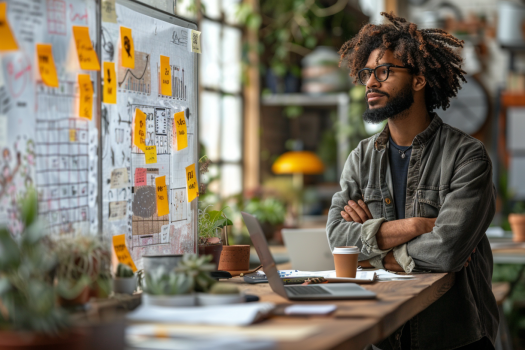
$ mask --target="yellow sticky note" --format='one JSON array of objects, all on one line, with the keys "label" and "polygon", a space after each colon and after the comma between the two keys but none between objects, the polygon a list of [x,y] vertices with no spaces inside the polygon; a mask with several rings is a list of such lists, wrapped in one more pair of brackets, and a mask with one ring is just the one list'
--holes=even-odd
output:
[{"label": "yellow sticky note", "polygon": [[187,126],[185,120],[184,111],[180,111],[182,112],[175,113],[174,116],[174,120],[176,136],[177,145],[176,149],[181,150],[187,147],[188,144],[187,139]]},{"label": "yellow sticky note", "polygon": [[187,191],[188,203],[194,200],[198,195],[198,184],[197,177],[195,169],[195,164],[191,164],[191,165],[185,168],[186,169]]},{"label": "yellow sticky note", "polygon": [[144,152],[146,152],[146,114],[137,108],[135,111],[134,126],[134,138],[133,142],[138,148]]},{"label": "yellow sticky note", "polygon": [[87,119],[92,120],[93,106],[93,88],[92,83],[88,74],[78,74],[78,81],[80,94],[79,103],[79,116]]},{"label": "yellow sticky note", "polygon": [[36,46],[38,65],[41,77],[45,85],[52,87],[58,87],[59,85],[58,78],[54,61],[51,44],[37,44]]},{"label": "yellow sticky note", "polygon": [[125,239],[125,235],[123,234],[121,235],[113,236],[113,245],[117,258],[120,263],[128,265],[135,273],[137,269],[126,245]]},{"label": "yellow sticky note", "polygon": [[157,157],[156,146],[145,146],[145,152],[144,150],[145,156],[145,163],[148,164],[152,164],[157,163]]},{"label": "yellow sticky note", "polygon": [[70,129],[69,132],[69,138],[70,142],[76,142],[77,140],[76,134],[76,130],[74,129]]},{"label": "yellow sticky note", "polygon": [[117,100],[117,82],[115,68],[115,63],[111,62],[103,62],[104,76],[103,102],[107,104],[116,104]]},{"label": "yellow sticky note", "polygon": [[122,67],[133,69],[135,68],[135,62],[134,45],[132,35],[132,29],[124,27],[120,27],[121,47],[121,61]]},{"label": "yellow sticky note", "polygon": [[100,67],[98,59],[96,52],[93,47],[90,37],[89,32],[89,28],[82,26],[72,26],[77,52],[78,57],[81,69],[86,70],[92,70],[99,71]]},{"label": "yellow sticky note", "polygon": [[191,52],[199,53],[200,55],[201,51],[201,42],[200,38],[201,32],[199,31],[191,30]]},{"label": "yellow sticky note", "polygon": [[165,176],[155,177],[156,192],[157,198],[156,204],[157,206],[157,216],[160,217],[169,214],[169,205],[167,187],[165,181]]},{"label": "yellow sticky note", "polygon": [[0,2],[0,39],[1,37],[0,44],[0,51],[4,51],[17,50],[18,46],[15,38],[9,24],[7,16],[7,2]]},{"label": "yellow sticky note", "polygon": [[171,68],[169,62],[169,57],[160,55],[160,70],[161,90],[161,94],[167,96],[171,96],[172,94],[172,87]]}]

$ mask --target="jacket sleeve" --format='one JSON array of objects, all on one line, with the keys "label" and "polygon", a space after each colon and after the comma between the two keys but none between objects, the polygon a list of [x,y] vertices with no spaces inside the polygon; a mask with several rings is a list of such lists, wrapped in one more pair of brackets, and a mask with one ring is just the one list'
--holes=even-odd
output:
[{"label": "jacket sleeve", "polygon": [[345,164],[341,177],[340,185],[342,190],[334,195],[332,199],[332,204],[328,213],[327,230],[328,239],[331,249],[338,246],[356,246],[360,248],[359,260],[371,260],[372,265],[382,268],[383,266],[381,261],[388,251],[380,250],[377,246],[375,236],[381,224],[387,220],[383,218],[370,219],[363,224],[352,222],[348,222],[341,216],[341,212],[350,199],[357,201],[362,198],[362,193],[359,174],[360,169],[359,154],[359,149],[355,149],[349,156]]},{"label": "jacket sleeve", "polygon": [[450,183],[450,191],[446,196],[437,218],[435,225],[432,231],[419,236],[407,243],[406,249],[408,254],[413,260],[416,269],[426,270],[438,272],[456,272],[461,270],[474,248],[479,244],[492,220],[495,213],[495,191],[492,180],[492,167],[489,159],[485,158],[467,160],[457,167]]}]

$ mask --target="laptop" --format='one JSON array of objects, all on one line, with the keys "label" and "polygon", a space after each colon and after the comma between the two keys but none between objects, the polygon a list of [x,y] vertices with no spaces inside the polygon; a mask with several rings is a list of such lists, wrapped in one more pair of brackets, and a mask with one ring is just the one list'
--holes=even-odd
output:
[{"label": "laptop", "polygon": [[282,229],[283,240],[290,258],[292,269],[306,271],[318,271],[335,270],[334,259],[327,239],[326,229],[323,228],[313,229]]},{"label": "laptop", "polygon": [[250,234],[250,236],[262,265],[268,281],[272,290],[279,295],[290,300],[324,300],[347,299],[371,299],[376,297],[375,293],[365,289],[354,283],[321,284],[315,285],[287,285],[286,287],[280,277],[261,227],[256,218],[249,214],[242,212],[242,216]]}]

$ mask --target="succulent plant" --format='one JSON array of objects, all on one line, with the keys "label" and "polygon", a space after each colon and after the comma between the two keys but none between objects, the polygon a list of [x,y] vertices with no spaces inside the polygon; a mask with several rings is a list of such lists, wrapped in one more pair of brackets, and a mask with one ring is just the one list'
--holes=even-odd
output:
[{"label": "succulent plant", "polygon": [[145,274],[145,282],[144,291],[149,294],[154,295],[178,295],[187,294],[192,291],[192,284],[190,279],[185,274],[172,271],[168,272],[164,266],[161,266],[156,269]]},{"label": "succulent plant", "polygon": [[129,266],[125,264],[119,263],[116,270],[115,277],[122,278],[130,278],[134,276],[133,270]]},{"label": "succulent plant", "polygon": [[24,197],[19,200],[21,219],[24,226],[23,232],[15,238],[11,234],[6,228],[0,228],[0,328],[28,331],[53,335],[57,334],[69,326],[67,313],[56,304],[56,290],[53,283],[53,271],[56,265],[56,259],[49,248],[47,239],[44,234],[45,230],[37,220],[37,192],[33,189],[29,189]]},{"label": "succulent plant", "polygon": [[220,283],[216,283],[210,288],[209,293],[212,294],[220,295],[229,294],[239,294],[239,289],[236,285],[229,283],[224,283],[218,282]]},{"label": "succulent plant", "polygon": [[185,254],[174,271],[185,274],[189,278],[193,290],[199,292],[208,292],[209,288],[216,282],[210,275],[210,271],[215,271],[215,265],[208,263],[213,259],[211,255],[198,256],[194,254]]}]

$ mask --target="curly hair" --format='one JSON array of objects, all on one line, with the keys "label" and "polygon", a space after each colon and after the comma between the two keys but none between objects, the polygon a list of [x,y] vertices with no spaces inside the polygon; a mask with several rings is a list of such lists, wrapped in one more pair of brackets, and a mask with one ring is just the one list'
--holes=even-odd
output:
[{"label": "curly hair", "polygon": [[350,73],[354,78],[354,83],[357,83],[357,72],[366,65],[372,51],[380,49],[376,62],[382,58],[386,50],[391,50],[395,58],[403,61],[405,65],[411,67],[412,74],[423,75],[427,81],[425,89],[425,100],[428,111],[441,107],[445,110],[450,106],[450,99],[456,96],[460,87],[460,80],[467,82],[463,75],[467,73],[461,69],[462,57],[452,48],[462,48],[464,42],[456,38],[442,29],[426,29],[418,30],[416,24],[408,22],[404,18],[398,17],[391,13],[380,12],[392,23],[379,25],[368,24],[363,27],[355,37],[343,44],[339,52],[341,59],[340,64],[346,59]]}]

